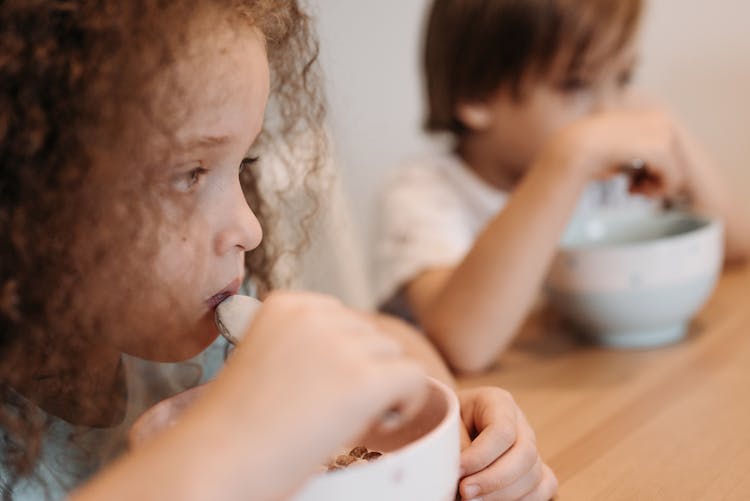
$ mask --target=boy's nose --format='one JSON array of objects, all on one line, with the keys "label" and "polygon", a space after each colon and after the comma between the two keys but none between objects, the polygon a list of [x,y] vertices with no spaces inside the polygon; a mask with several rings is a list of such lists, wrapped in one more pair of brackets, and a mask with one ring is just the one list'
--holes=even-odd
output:
[{"label": "boy's nose", "polygon": [[603,85],[596,90],[596,95],[594,101],[593,111],[597,113],[609,111],[617,108],[622,105],[624,92],[622,88],[615,84],[610,84],[608,85]]},{"label": "boy's nose", "polygon": [[217,255],[223,255],[235,249],[241,250],[243,252],[252,250],[259,246],[261,242],[263,233],[260,223],[252,210],[249,206],[239,185],[235,188],[236,192],[231,198],[236,201],[231,205],[231,210],[227,212],[227,219],[222,222],[223,229],[218,234],[215,242]]},{"label": "boy's nose", "polygon": [[622,89],[614,82],[607,82],[605,83],[601,83],[594,91],[594,98],[592,101],[592,107],[591,111],[594,113],[602,113],[616,108],[622,100]]}]

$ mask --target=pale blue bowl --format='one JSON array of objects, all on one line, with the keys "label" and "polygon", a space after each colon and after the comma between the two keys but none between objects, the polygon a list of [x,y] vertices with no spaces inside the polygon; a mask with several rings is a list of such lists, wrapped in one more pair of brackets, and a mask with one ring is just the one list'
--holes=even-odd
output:
[{"label": "pale blue bowl", "polygon": [[683,338],[693,317],[705,303],[715,287],[723,262],[723,226],[714,219],[683,212],[632,213],[605,211],[580,219],[573,223],[564,236],[561,248],[552,265],[546,288],[550,300],[554,307],[580,331],[601,344],[622,348],[646,348],[670,344]]}]

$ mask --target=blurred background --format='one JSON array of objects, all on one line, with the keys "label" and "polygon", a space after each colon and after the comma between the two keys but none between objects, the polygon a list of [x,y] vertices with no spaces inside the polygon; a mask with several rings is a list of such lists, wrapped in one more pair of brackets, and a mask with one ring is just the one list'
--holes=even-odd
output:
[{"label": "blurred background", "polygon": [[[329,124],[334,141],[333,164],[340,177],[319,226],[314,232],[314,244],[308,254],[299,286],[335,294],[353,306],[372,307],[372,251],[377,235],[378,196],[389,171],[405,158],[422,152],[430,141],[421,131],[422,101],[420,65],[420,50],[423,24],[429,0],[379,0],[375,2],[344,0],[311,0],[311,5],[318,19],[323,66],[330,105]],[[663,102],[695,133],[742,195],[750,196],[750,98],[750,34],[746,20],[750,19],[750,3],[745,0],[650,0],[643,28],[641,61],[635,84]]]}]

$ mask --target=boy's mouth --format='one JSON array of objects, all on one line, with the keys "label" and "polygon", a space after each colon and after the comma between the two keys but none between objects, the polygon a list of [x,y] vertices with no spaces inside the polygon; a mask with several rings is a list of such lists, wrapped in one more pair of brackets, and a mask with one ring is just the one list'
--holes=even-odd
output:
[{"label": "boy's mouth", "polygon": [[213,310],[223,301],[227,298],[233,295],[237,294],[242,282],[241,278],[236,278],[225,287],[217,293],[206,300],[206,304],[208,305],[209,309]]}]

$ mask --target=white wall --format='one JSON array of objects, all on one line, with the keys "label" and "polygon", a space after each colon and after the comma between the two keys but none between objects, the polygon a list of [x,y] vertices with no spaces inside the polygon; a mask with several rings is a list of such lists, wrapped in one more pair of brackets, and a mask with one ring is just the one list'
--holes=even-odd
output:
[{"label": "white wall", "polygon": [[[370,251],[375,237],[376,199],[386,171],[405,156],[423,149],[426,140],[420,133],[422,103],[421,83],[418,65],[423,16],[428,0],[312,0],[318,14],[324,70],[327,74],[331,113],[331,126],[337,142],[337,161],[348,197],[350,222],[360,249],[350,246],[336,256],[347,259],[351,269],[370,262]],[[642,86],[674,109],[706,145],[742,192],[750,197],[750,100],[746,94],[750,88],[750,3],[746,0],[652,0],[644,30],[644,46],[640,78]],[[361,305],[369,303],[362,294],[351,299],[344,284],[326,284],[325,289]],[[341,263],[319,262],[318,271]],[[360,291],[367,286],[360,283],[355,288]]]},{"label": "white wall", "polygon": [[652,92],[671,107],[703,142],[731,179],[745,195],[750,196],[750,3],[745,0],[652,0],[644,28],[643,45],[643,62],[640,78],[643,87]]}]

